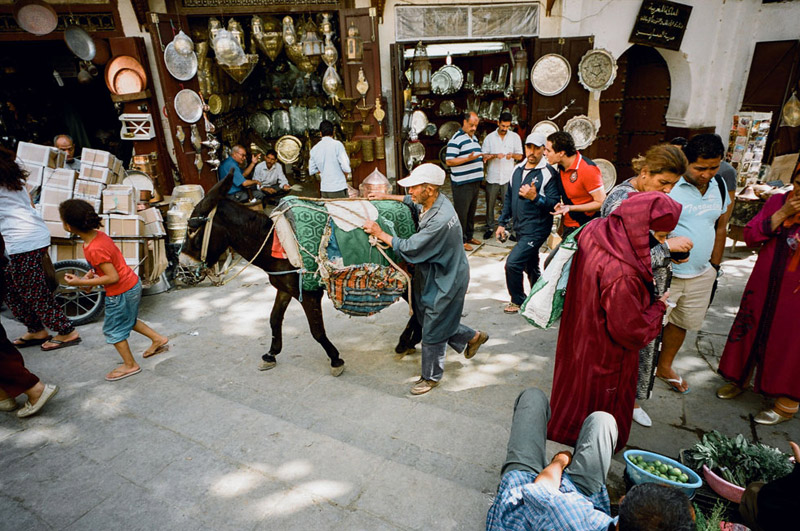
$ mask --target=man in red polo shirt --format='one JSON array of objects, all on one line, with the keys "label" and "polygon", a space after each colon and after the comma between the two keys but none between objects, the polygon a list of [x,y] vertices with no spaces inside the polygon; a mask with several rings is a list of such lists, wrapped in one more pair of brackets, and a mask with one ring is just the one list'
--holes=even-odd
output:
[{"label": "man in red polo shirt", "polygon": [[556,205],[553,213],[563,215],[563,238],[590,220],[599,211],[606,196],[600,169],[589,159],[583,156],[576,149],[572,136],[568,132],[561,131],[548,135],[544,153],[548,163],[559,168],[563,193],[562,202]]}]

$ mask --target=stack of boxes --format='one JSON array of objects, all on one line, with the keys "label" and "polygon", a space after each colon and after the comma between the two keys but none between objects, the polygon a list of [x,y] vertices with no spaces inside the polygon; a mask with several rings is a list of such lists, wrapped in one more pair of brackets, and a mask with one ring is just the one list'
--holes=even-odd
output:
[{"label": "stack of boxes", "polygon": [[[165,235],[160,212],[154,208],[143,209],[141,216],[137,211],[137,199],[133,186],[118,184],[124,175],[122,162],[110,153],[100,150],[82,149],[80,173],[64,167],[65,154],[55,148],[20,141],[17,156],[23,167],[28,172],[27,189],[33,198],[41,188],[38,209],[48,228],[52,237],[68,239],[72,236],[63,228],[58,209],[63,201],[73,198],[88,201],[103,218],[104,224],[103,230],[113,238],[119,238],[115,242],[122,252],[129,266],[138,266],[143,258],[143,247],[141,242],[129,238],[145,236]],[[75,240],[51,244],[50,254],[53,261],[84,259],[82,245]]]}]

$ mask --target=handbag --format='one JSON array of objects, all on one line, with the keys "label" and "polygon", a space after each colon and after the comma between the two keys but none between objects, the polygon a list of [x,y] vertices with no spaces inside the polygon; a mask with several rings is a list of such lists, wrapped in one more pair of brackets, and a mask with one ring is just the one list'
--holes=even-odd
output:
[{"label": "handbag", "polygon": [[567,236],[554,251],[542,274],[532,287],[530,293],[521,306],[520,313],[529,323],[538,328],[546,329],[552,326],[562,315],[570,269],[574,255],[578,248],[577,236],[586,225],[584,225]]}]

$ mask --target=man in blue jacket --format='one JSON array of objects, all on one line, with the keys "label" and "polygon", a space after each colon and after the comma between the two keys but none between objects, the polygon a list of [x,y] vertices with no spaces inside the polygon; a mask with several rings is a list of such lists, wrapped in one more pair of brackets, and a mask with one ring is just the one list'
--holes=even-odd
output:
[{"label": "man in blue jacket", "polygon": [[509,236],[505,228],[511,220],[517,236],[517,243],[507,258],[505,268],[506,282],[511,301],[504,309],[504,313],[517,313],[526,297],[523,285],[523,272],[527,273],[528,278],[532,287],[540,275],[539,266],[539,249],[547,239],[551,231],[553,219],[552,211],[559,201],[560,191],[558,180],[559,172],[549,165],[543,155],[546,138],[542,133],[532,133],[526,138],[525,145],[526,160],[515,167],[512,177],[506,192],[496,234],[497,240],[504,241]]}]

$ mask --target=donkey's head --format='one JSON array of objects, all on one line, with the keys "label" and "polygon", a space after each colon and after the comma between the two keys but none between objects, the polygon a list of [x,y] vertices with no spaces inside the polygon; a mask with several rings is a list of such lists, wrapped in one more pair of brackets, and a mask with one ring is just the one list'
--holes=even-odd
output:
[{"label": "donkey's head", "polygon": [[[182,255],[198,262],[203,262],[207,267],[215,264],[228,247],[227,229],[221,222],[213,223],[210,216],[219,208],[228,201],[226,197],[233,181],[234,170],[232,168],[225,177],[213,187],[195,207],[188,223],[188,233],[182,249]],[[202,250],[206,231],[209,231],[206,253],[202,257]]]}]

